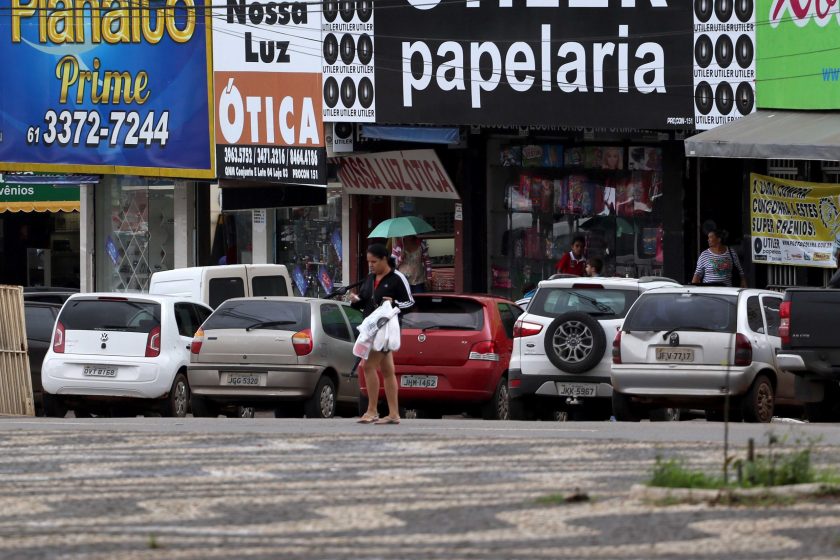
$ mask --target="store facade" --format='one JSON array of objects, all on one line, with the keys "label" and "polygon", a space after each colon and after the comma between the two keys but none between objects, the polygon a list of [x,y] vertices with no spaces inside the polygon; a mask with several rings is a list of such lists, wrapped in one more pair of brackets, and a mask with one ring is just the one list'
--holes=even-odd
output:
[{"label": "store facade", "polygon": [[[211,13],[198,1],[195,10],[184,5],[164,10],[158,6],[140,5],[136,21],[156,21],[154,29],[129,29],[123,14],[105,13],[108,9],[96,4],[58,31],[46,29],[54,19],[69,22],[63,7],[45,7],[43,13],[28,13],[7,21],[9,28],[0,44],[7,79],[0,95],[0,131],[0,170],[95,175],[95,179],[77,186],[78,219],[63,220],[66,229],[78,225],[77,240],[50,239],[50,251],[69,246],[69,260],[76,259],[73,282],[82,290],[145,291],[152,272],[195,263],[197,240],[195,201],[197,189],[207,185],[193,181],[215,177],[211,39]],[[113,16],[112,25],[97,26]],[[77,49],[82,41],[91,48]]]},{"label": "store facade", "polygon": [[[758,111],[742,120],[687,138],[684,150],[697,170],[698,191],[714,195],[722,190],[738,191],[739,196],[731,198],[732,221],[735,225],[742,258],[748,262],[754,285],[782,289],[789,286],[824,286],[837,266],[835,220],[840,203],[835,193],[840,179],[840,145],[836,133],[840,120],[840,99],[831,48],[835,45],[838,22],[830,10],[823,13],[818,4],[800,6],[793,2],[776,2],[773,10],[758,10],[756,18],[756,96]],[[712,200],[702,205],[708,208],[716,202]],[[721,179],[727,186],[721,190]]]},{"label": "store facade", "polygon": [[0,274],[0,283],[27,286],[63,287],[77,289],[80,285],[80,181],[95,179],[75,176],[51,176],[28,174],[5,174],[0,177],[0,260],[3,264]]}]

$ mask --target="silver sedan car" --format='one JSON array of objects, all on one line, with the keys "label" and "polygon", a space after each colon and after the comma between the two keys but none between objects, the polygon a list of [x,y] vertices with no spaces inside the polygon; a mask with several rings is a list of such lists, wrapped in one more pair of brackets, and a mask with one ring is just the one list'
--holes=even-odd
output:
[{"label": "silver sedan car", "polygon": [[352,353],[357,328],[362,320],[361,314],[346,304],[329,300],[287,297],[232,298],[217,308],[197,333],[192,343],[188,377],[192,392],[191,403],[193,416],[216,416],[225,408],[249,407],[274,409],[276,417],[331,418],[338,406],[355,409],[358,401],[358,379],[352,373],[355,358]]}]

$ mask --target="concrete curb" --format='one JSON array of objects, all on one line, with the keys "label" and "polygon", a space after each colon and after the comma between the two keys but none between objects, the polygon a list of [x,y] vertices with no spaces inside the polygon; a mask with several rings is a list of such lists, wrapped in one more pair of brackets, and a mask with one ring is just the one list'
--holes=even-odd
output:
[{"label": "concrete curb", "polygon": [[741,498],[759,498],[763,497],[786,498],[802,498],[815,497],[831,493],[840,493],[840,485],[823,483],[810,483],[804,484],[756,488],[694,489],[688,488],[676,488],[654,487],[638,484],[632,486],[630,492],[631,499],[650,502],[663,501],[675,501],[692,504],[703,503],[713,503]]}]

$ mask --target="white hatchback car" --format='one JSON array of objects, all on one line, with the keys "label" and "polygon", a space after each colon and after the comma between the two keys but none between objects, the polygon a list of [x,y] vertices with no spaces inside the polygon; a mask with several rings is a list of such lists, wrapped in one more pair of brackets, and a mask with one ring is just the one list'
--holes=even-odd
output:
[{"label": "white hatchback car", "polygon": [[44,390],[45,413],[49,416],[64,416],[69,408],[78,416],[97,415],[129,415],[151,411],[167,416],[183,417],[187,414],[190,395],[187,374],[192,336],[213,310],[202,304],[178,297],[117,293],[74,294],[63,306],[56,322],[51,346],[44,359],[41,376]]},{"label": "white hatchback car", "polygon": [[795,405],[794,376],[777,368],[775,355],[780,346],[779,334],[781,294],[765,290],[718,287],[689,286],[678,288],[667,288],[643,294],[632,307],[614,341],[612,374],[614,414],[618,420],[637,421],[651,408],[673,407],[706,409],[707,419],[722,419],[726,393],[730,395],[730,418],[757,422],[770,422],[776,403]]},{"label": "white hatchback car", "polygon": [[514,417],[537,417],[551,420],[558,411],[570,412],[575,419],[605,419],[610,417],[612,389],[610,385],[611,360],[609,345],[631,306],[642,293],[652,289],[679,285],[674,280],[658,277],[629,278],[581,277],[567,277],[541,281],[526,310],[515,323],[513,351],[509,371],[509,390],[512,401],[511,412]]}]

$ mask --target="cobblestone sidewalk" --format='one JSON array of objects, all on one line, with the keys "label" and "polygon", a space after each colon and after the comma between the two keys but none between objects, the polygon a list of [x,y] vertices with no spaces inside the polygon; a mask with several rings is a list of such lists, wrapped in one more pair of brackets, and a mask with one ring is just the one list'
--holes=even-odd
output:
[{"label": "cobblestone sidewalk", "polygon": [[[677,454],[711,468],[720,457],[719,446],[697,443],[666,444],[515,438],[494,436],[453,438],[392,432],[367,435],[180,434],[175,433],[83,432],[21,432],[0,434],[0,559],[81,559],[342,558],[449,559],[472,558],[680,558],[837,558],[840,554],[840,502],[823,500],[786,507],[736,508],[701,506],[656,507],[631,501],[627,496],[630,485],[644,480],[656,454]],[[564,504],[551,498],[579,491],[590,495],[590,502]],[[836,464],[840,449],[822,448],[821,461]]]}]

